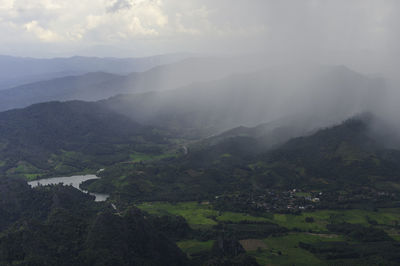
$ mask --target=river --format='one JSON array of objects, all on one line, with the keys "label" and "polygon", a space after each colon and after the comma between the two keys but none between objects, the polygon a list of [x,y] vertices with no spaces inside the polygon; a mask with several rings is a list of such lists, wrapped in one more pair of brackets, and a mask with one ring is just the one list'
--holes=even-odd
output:
[{"label": "river", "polygon": [[[99,177],[95,175],[76,175],[78,176],[62,177],[58,177],[43,179],[41,179],[29,182],[28,183],[31,187],[35,187],[39,185],[46,185],[59,184],[61,183],[65,185],[71,185],[76,188],[85,193],[89,192],[85,190],[82,190],[79,186],[82,182],[93,179],[99,179]],[[109,196],[108,194],[92,193],[88,193],[91,195],[95,196],[95,201],[105,201]]]}]

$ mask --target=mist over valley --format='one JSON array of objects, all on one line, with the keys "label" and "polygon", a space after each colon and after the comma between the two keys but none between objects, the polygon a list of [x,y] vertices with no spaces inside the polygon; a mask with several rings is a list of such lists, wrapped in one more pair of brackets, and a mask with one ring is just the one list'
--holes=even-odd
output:
[{"label": "mist over valley", "polygon": [[80,266],[183,265],[195,266],[320,265],[398,265],[400,261],[400,189],[399,46],[398,1],[357,0],[213,1],[140,0],[74,1],[34,1],[0,0],[0,28],[3,38],[0,44],[0,115],[0,265],[76,265]]}]

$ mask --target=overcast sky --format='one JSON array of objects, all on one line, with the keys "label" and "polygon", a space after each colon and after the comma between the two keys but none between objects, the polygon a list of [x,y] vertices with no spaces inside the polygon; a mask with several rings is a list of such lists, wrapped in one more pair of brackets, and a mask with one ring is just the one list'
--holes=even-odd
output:
[{"label": "overcast sky", "polygon": [[179,52],[213,53],[262,52],[275,52],[313,57],[337,53],[362,56],[369,54],[390,57],[398,54],[400,22],[400,1],[394,0],[0,0],[0,54],[42,57],[82,55],[113,56],[143,56],[157,54]]}]

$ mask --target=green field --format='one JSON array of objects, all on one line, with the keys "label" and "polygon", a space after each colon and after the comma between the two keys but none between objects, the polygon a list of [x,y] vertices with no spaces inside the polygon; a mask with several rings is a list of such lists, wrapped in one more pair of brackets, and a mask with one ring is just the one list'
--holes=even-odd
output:
[{"label": "green field", "polygon": [[299,242],[312,243],[320,241],[339,241],[344,239],[342,237],[333,235],[313,235],[305,233],[295,233],[280,237],[271,237],[261,240],[266,244],[266,248],[248,252],[248,254],[256,258],[259,264],[264,265],[327,265],[311,253],[298,247]]},{"label": "green field", "polygon": [[[321,234],[321,235],[305,233],[294,233],[286,236],[265,238],[261,240],[265,245],[257,250],[247,252],[248,254],[256,259],[260,265],[327,265],[327,264],[306,250],[302,249],[298,247],[299,242],[310,243],[314,243],[320,241],[344,241],[343,237],[335,235]],[[215,241],[211,241],[186,240],[177,242],[178,247],[190,257],[197,253],[210,251],[214,242]]]},{"label": "green field", "polygon": [[[305,212],[300,215],[280,214],[274,214],[274,217],[273,221],[286,228],[293,229],[297,228],[303,230],[310,230],[318,232],[322,232],[326,230],[326,225],[330,223],[335,223],[346,222],[356,224],[369,225],[368,220],[374,220],[380,225],[390,226],[394,225],[395,221],[400,221],[400,209],[381,209],[375,212],[363,210],[323,210],[312,212]],[[305,223],[305,217],[310,217],[314,218],[314,223]]]},{"label": "green field", "polygon": [[[378,211],[356,210],[322,210],[311,212],[304,212],[300,215],[284,214],[266,214],[261,217],[252,216],[244,213],[214,211],[211,204],[192,202],[187,202],[174,204],[161,202],[154,203],[144,203],[138,206],[139,208],[153,214],[162,215],[180,215],[184,217],[192,228],[197,228],[208,227],[217,224],[217,222],[231,222],[236,223],[244,221],[265,222],[272,222],[293,231],[286,235],[280,236],[273,236],[262,239],[248,239],[244,240],[248,249],[247,253],[256,259],[260,265],[328,265],[327,263],[308,251],[299,247],[299,242],[310,243],[332,241],[348,241],[345,237],[329,233],[326,228],[327,224],[345,222],[369,226],[372,220],[379,227],[385,230],[393,239],[400,240],[400,230],[394,226],[396,222],[400,222],[400,209],[379,209]],[[203,242],[195,240],[185,240],[177,243],[180,248],[190,257],[197,253],[210,251],[213,241],[209,241]],[[312,217],[315,222],[308,223],[305,221],[306,217]],[[298,228],[303,232],[292,232]]]},{"label": "green field", "polygon": [[233,222],[235,223],[243,221],[260,222],[273,222],[273,220],[269,218],[252,216],[244,213],[226,212],[222,212],[212,209],[212,206],[208,204],[203,204],[195,202],[183,202],[174,204],[170,203],[162,202],[154,202],[152,203],[144,203],[137,206],[141,209],[150,213],[150,214],[163,215],[179,215],[185,218],[189,224],[192,228],[196,228],[200,226],[209,225],[216,225],[217,221],[224,222]]},{"label": "green field", "polygon": [[[298,228],[304,230],[324,231],[327,224],[334,222],[342,222],[355,223],[364,225],[368,225],[368,218],[375,221],[380,225],[393,225],[396,221],[400,221],[400,209],[379,209],[378,211],[354,210],[322,210],[311,212],[304,212],[300,215],[282,214],[265,215],[261,217],[252,216],[244,213],[228,212],[224,212],[213,210],[211,205],[194,202],[183,202],[174,204],[163,202],[142,203],[138,207],[153,214],[167,214],[180,215],[187,219],[190,224],[215,224],[216,222],[209,217],[214,216],[217,221],[225,222],[230,221],[230,222],[253,221],[260,222],[264,221],[269,222],[273,222],[290,229]],[[305,217],[310,217],[314,218],[314,223],[305,223]]]},{"label": "green field", "polygon": [[214,242],[213,240],[207,241],[187,240],[183,241],[181,241],[177,242],[178,247],[190,257],[194,254],[202,252],[206,252],[211,250]]},{"label": "green field", "polygon": [[218,221],[225,222],[231,222],[235,223],[244,221],[259,222],[271,222],[271,218],[259,217],[252,216],[244,213],[226,212],[221,212],[219,216],[217,218]]},{"label": "green field", "polygon": [[39,179],[43,174],[24,174],[25,178],[29,181],[31,181]]},{"label": "green field", "polygon": [[172,158],[177,156],[177,154],[175,153],[166,153],[155,155],[151,154],[147,154],[136,152],[134,152],[134,153],[130,155],[130,158],[131,162],[136,163],[150,161],[155,160],[159,160],[167,158]]},{"label": "green field", "polygon": [[43,171],[37,168],[33,165],[28,162],[24,161],[19,161],[21,162],[18,162],[17,166],[8,170],[7,173],[8,176],[12,176],[23,177],[30,181],[30,180],[34,180],[43,175]]},{"label": "green field", "polygon": [[[215,225],[219,222],[231,222],[236,223],[244,221],[263,222],[270,222],[275,223],[290,230],[299,229],[302,231],[320,233],[327,233],[326,225],[332,223],[339,223],[344,222],[368,226],[371,220],[376,221],[378,225],[388,232],[394,239],[400,239],[400,232],[392,228],[396,221],[400,223],[400,209],[379,209],[378,211],[354,210],[322,210],[311,212],[304,212],[300,215],[284,214],[266,214],[262,217],[252,216],[244,213],[226,212],[215,211],[210,204],[202,204],[195,202],[185,202],[173,204],[162,202],[155,202],[153,203],[145,203],[138,205],[139,208],[152,214],[163,215],[179,215],[184,217],[192,228],[198,228],[202,226],[210,226]],[[306,217],[312,217],[315,222],[309,223],[305,222]]]},{"label": "green field", "polygon": [[208,226],[217,224],[218,223],[211,218],[218,215],[218,211],[212,209],[211,206],[207,205],[200,204],[196,202],[191,202],[179,203],[175,204],[160,202],[155,203],[145,203],[138,205],[139,208],[148,212],[151,214],[164,215],[179,215],[185,218],[191,227],[194,228],[205,225]]}]

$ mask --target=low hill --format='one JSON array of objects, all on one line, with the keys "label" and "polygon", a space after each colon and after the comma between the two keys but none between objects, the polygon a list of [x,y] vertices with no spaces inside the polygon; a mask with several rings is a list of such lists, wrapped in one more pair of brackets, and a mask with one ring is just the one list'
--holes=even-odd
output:
[{"label": "low hill", "polygon": [[52,102],[33,105],[27,108],[8,111],[0,113],[0,126],[1,172],[8,175],[20,175],[31,178],[49,173],[68,174],[89,169],[94,170],[102,164],[111,164],[119,161],[128,160],[130,155],[134,151],[149,151],[153,152],[159,150],[158,146],[166,141],[159,131],[155,132],[152,128],[143,126],[121,115],[104,108],[101,104],[77,101],[63,103],[59,102]]}]

